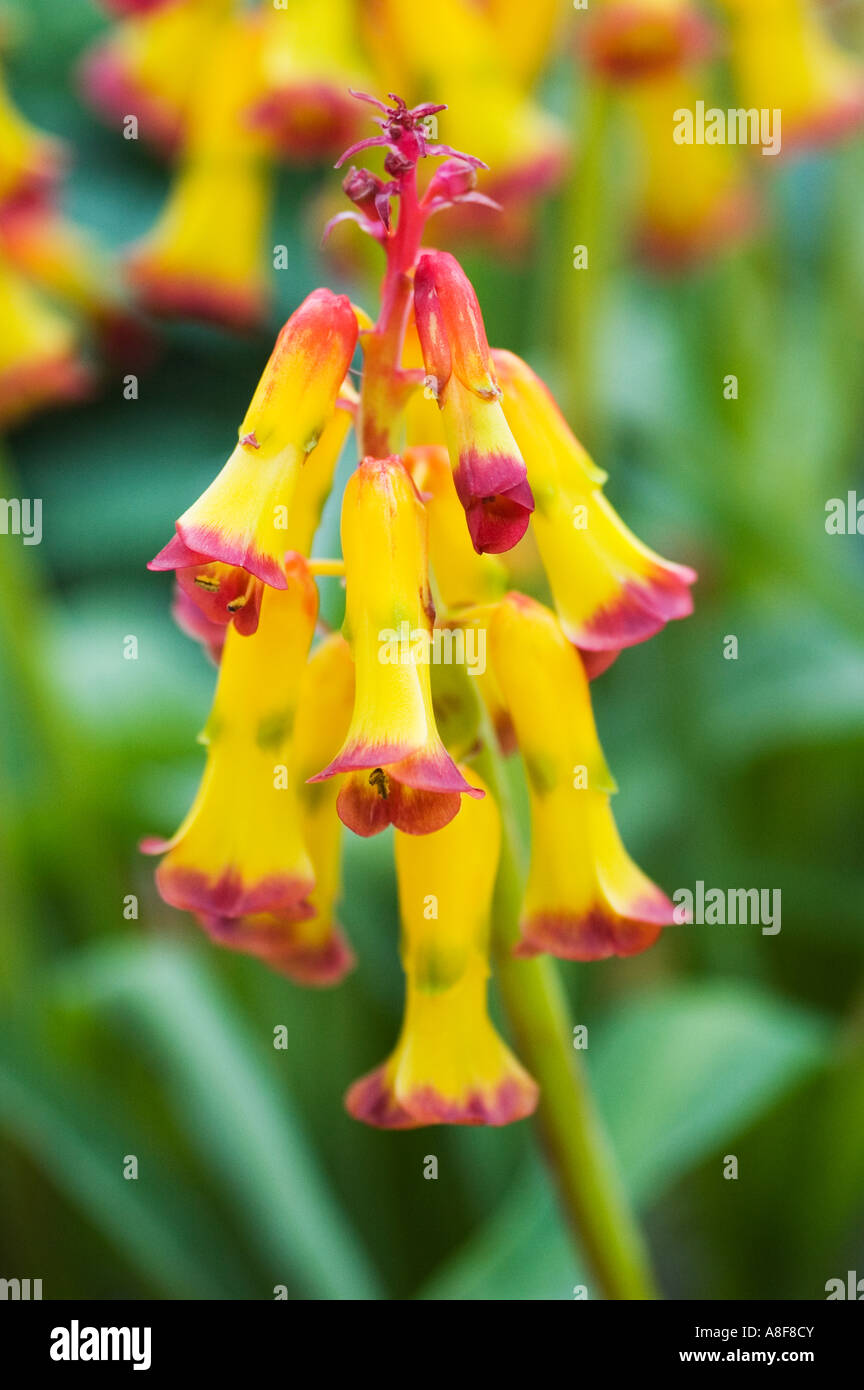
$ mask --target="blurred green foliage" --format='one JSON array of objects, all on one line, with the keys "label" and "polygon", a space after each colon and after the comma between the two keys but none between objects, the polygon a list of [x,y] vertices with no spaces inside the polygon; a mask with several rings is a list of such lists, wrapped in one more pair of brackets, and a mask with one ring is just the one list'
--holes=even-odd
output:
[{"label": "blurred green foliage", "polygon": [[[110,382],[98,403],[40,418],[9,439],[2,493],[44,499],[44,542],[38,550],[0,541],[0,989],[0,1274],[44,1279],[45,1297],[271,1297],[274,1284],[307,1298],[567,1299],[582,1276],[527,1124],[503,1131],[376,1133],[353,1123],[340,1108],[344,1088],[390,1049],[402,1004],[389,840],[348,844],[344,921],[360,958],[357,973],[335,992],[305,993],[251,961],[208,947],[193,925],[160,903],[135,844],[144,832],[171,830],[188,805],[202,761],[193,739],[205,716],[214,670],[168,618],[168,583],[143,567],[222,459],[282,318],[315,283],[335,278],[317,263],[303,204],[327,171],[281,176],[277,239],[293,248],[268,331],[249,341],[186,326],[165,331],[162,355],[133,404]],[[631,1193],[644,1215],[669,1297],[823,1297],[825,1280],[864,1263],[864,1028],[861,796],[864,773],[864,575],[861,537],[825,534],[825,501],[864,484],[860,438],[864,408],[864,161],[861,145],[770,170],[765,229],[755,245],[682,279],[654,280],[622,260],[609,278],[592,339],[593,446],[611,475],[610,497],[644,540],[701,571],[695,616],[626,654],[594,687],[598,724],[621,790],[615,812],[635,859],[666,887],[762,885],[783,891],[782,933],[764,938],[757,927],[673,927],[646,957],[561,971],[590,1037],[588,1063]],[[16,99],[30,117],[74,142],[67,210],[117,245],[143,232],[165,192],[166,171],[92,120],[73,92],[72,58],[103,20],[87,0],[28,0],[11,72]],[[529,263],[501,266],[476,251],[467,255],[493,340],[528,355],[578,400],[578,365],[562,354],[573,229],[564,197],[543,209]],[[331,552],[339,516],[329,507],[320,548]],[[723,401],[722,378],[740,374],[740,400]],[[123,920],[123,897],[140,896],[140,921]],[[139,661],[121,659],[125,634],[138,635]],[[422,1180],[425,1154],[439,1156],[439,1180]],[[739,1180],[723,1181],[724,1155],[739,1156]],[[122,1179],[126,1154],[139,1157],[139,1181]],[[289,1049],[273,1050],[273,1028],[287,1026]],[[738,660],[722,657],[727,634],[739,638]],[[337,614],[338,585],[324,601]]]}]

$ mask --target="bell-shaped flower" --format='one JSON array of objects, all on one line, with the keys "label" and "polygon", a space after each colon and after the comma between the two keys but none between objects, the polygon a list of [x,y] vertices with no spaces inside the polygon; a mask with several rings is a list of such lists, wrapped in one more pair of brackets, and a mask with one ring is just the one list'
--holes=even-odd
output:
[{"label": "bell-shaped flower", "polygon": [[132,114],[137,122],[136,137],[165,153],[173,153],[183,142],[189,107],[196,89],[195,74],[199,73],[221,21],[231,14],[235,0],[174,0],[161,6],[138,10],[113,28],[86,53],[81,69],[81,83],[85,96],[106,121],[120,130]]},{"label": "bell-shaped flower", "polygon": [[281,154],[293,162],[307,162],[335,156],[358,138],[362,128],[362,111],[351,91],[369,89],[370,81],[356,31],[357,7],[353,0],[318,0],[313,4],[268,7],[266,21],[266,54],[263,82],[264,93],[253,107],[252,120],[270,131]]},{"label": "bell-shaped flower", "polygon": [[239,441],[226,465],[204,494],[177,520],[175,537],[149,565],[158,570],[199,569],[213,564],[241,569],[246,575],[229,578],[225,569],[205,574],[205,583],[191,585],[189,592],[216,595],[208,616],[225,621],[233,615],[232,602],[246,594],[243,607],[254,601],[247,592],[249,576],[278,589],[286,586],[283,557],[287,548],[307,552],[312,538],[305,533],[328,486],[351,416],[337,404],[357,337],[357,323],[348,299],[321,288],[311,293],[284,326],[239,431]]},{"label": "bell-shaped flower", "polygon": [[264,136],[250,124],[249,109],[261,86],[263,67],[263,27],[256,14],[240,14],[219,24],[196,69],[197,77],[187,116],[182,161],[166,203],[154,227],[128,256],[128,274],[142,304],[155,314],[201,318],[241,330],[257,325],[265,315],[269,291],[265,252],[270,213],[272,174]]},{"label": "bell-shaped flower", "polygon": [[694,112],[707,87],[692,70],[676,70],[660,75],[650,83],[635,85],[626,92],[625,107],[632,137],[636,190],[634,198],[635,241],[642,258],[662,270],[675,270],[714,256],[750,237],[759,219],[759,207],[743,152],[732,144],[681,143],[673,136],[672,112]]},{"label": "bell-shaped flower", "polygon": [[[282,920],[312,918],[314,910],[308,898],[315,885],[313,867],[303,838],[301,808],[293,766],[292,736],[301,678],[317,619],[317,589],[304,560],[293,554],[285,565],[286,588],[267,590],[262,603],[260,624],[255,635],[247,638],[232,628],[227,633],[213,708],[201,739],[208,749],[205,770],[192,809],[171,840],[148,839],[141,845],[144,852],[165,855],[155,875],[162,898],[174,907],[198,914],[206,926],[262,914]],[[237,928],[237,944],[242,943],[242,928]]]},{"label": "bell-shaped flower", "polygon": [[525,766],[531,802],[531,858],[517,954],[530,955],[543,951],[566,959],[589,960],[634,954],[650,946],[673,919],[673,904],[632,862],[620,840],[608,801],[616,786],[603,757],[594,722],[587,675],[554,615],[540,603],[513,592],[498,604],[490,623],[489,644],[495,673],[512,718]]},{"label": "bell-shaped flower", "polygon": [[602,485],[606,475],[597,469],[568,426],[544,384],[521,359],[506,351],[492,354],[503,389],[502,407],[528,465],[528,476],[537,503],[532,525],[561,624],[569,640],[588,653],[611,653],[640,642],[658,632],[669,619],[685,617],[693,610],[689,586],[697,579],[693,570],[664,560],[635,537],[603,496]]},{"label": "bell-shaped flower", "polygon": [[756,5],[747,0],[718,0],[731,22],[731,58],[738,102],[748,109],[780,113],[773,118],[782,122],[782,147],[786,149],[831,142],[858,130],[864,122],[864,67],[859,59],[841,49],[832,38],[814,0],[760,0]]},{"label": "bell-shaped flower", "polygon": [[712,28],[694,0],[592,0],[589,13],[584,18],[583,50],[590,63],[600,72],[618,82],[649,79],[707,53],[712,45]]},{"label": "bell-shaped flower", "polygon": [[11,100],[0,69],[0,214],[17,200],[41,193],[55,184],[62,170],[63,160],[62,147],[58,141],[33,127],[20,113]]},{"label": "bell-shaped flower", "polygon": [[487,1014],[489,917],[500,846],[500,815],[490,794],[481,801],[468,804],[450,825],[423,838],[395,835],[395,852],[402,934],[401,956],[406,978],[406,1000],[403,1027],[394,1052],[385,1063],[350,1087],[345,1103],[353,1117],[382,1128],[410,1128],[428,1124],[503,1125],[530,1115],[537,1104],[537,1087],[498,1035]]},{"label": "bell-shaped flower", "polygon": [[354,965],[354,957],[333,911],[341,889],[341,824],[335,811],[340,779],[312,785],[305,781],[341,740],[348,726],[353,705],[354,675],[350,651],[342,636],[333,633],[318,645],[303,670],[292,734],[291,780],[299,799],[302,836],[314,873],[314,887],[307,896],[314,915],[302,917],[263,913],[236,918],[210,916],[203,922],[209,934],[220,943],[255,955],[302,986],[323,987],[337,984]]},{"label": "bell-shaped flower", "polygon": [[87,395],[92,385],[92,375],[80,356],[80,345],[75,324],[59,313],[0,253],[0,426],[8,427],[35,411],[51,405],[78,400]]},{"label": "bell-shaped flower", "polygon": [[456,490],[465,512],[472,543],[478,552],[499,553],[511,549],[526,531],[534,503],[526,474],[525,463],[503,413],[479,305],[474,290],[455,258],[447,253],[426,253],[420,259],[415,278],[415,318],[426,367],[428,388],[435,394],[441,410]]},{"label": "bell-shaped flower", "polygon": [[440,828],[458,813],[463,792],[474,797],[482,795],[457,769],[439,737],[433,712],[429,666],[434,615],[428,583],[427,523],[423,505],[400,458],[382,459],[365,458],[346,485],[342,511],[342,543],[347,585],[345,627],[355,664],[356,692],[351,724],[340,751],[313,782],[341,773],[348,774],[338,797],[338,813],[346,825],[360,835],[376,834],[390,823],[415,835]]}]

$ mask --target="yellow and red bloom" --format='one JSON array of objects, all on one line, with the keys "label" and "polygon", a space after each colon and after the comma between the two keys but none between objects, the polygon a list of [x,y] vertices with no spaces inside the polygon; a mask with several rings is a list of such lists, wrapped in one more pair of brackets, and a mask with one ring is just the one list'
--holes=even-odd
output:
[{"label": "yellow and red bloom", "polygon": [[500,844],[500,820],[493,798],[487,794],[482,801],[469,803],[450,825],[421,838],[396,833],[395,851],[402,935],[401,955],[406,977],[406,1003],[402,1031],[394,1052],[384,1064],[354,1084],[346,1096],[347,1109],[356,1118],[381,1128],[411,1128],[429,1124],[503,1125],[528,1116],[536,1108],[538,1088],[495,1031],[487,1013],[489,918]]},{"label": "yellow and red bloom", "polygon": [[731,19],[731,60],[739,100],[747,107],[781,111],[783,148],[817,145],[839,139],[864,125],[864,65],[834,43],[813,0],[760,0],[756,5],[747,0],[718,0]]},{"label": "yellow and red bloom", "polygon": [[534,503],[522,456],[502,410],[477,295],[455,258],[447,253],[426,253],[420,258],[415,279],[415,316],[429,384],[441,408],[456,490],[465,512],[472,543],[478,552],[500,553],[512,548],[526,531]]},{"label": "yellow and red bloom", "polygon": [[537,503],[532,524],[561,624],[569,640],[586,653],[609,655],[652,637],[671,619],[686,617],[692,610],[690,587],[697,577],[691,569],[665,560],[640,542],[624,524],[601,493],[606,475],[596,467],[567,425],[547,388],[523,361],[510,352],[496,351],[492,354],[503,389],[502,407],[527,462],[529,480]]},{"label": "yellow and red bloom", "polygon": [[3,326],[0,336],[0,426],[9,426],[46,406],[79,400],[88,394],[93,384],[92,374],[83,359],[77,329],[71,321],[57,312],[0,252],[0,320]]},{"label": "yellow and red bloom", "polygon": [[[355,662],[356,694],[351,724],[340,752],[312,781],[320,781],[338,773],[349,774],[338,798],[339,817],[355,832],[368,837],[390,824],[416,835],[442,827],[458,813],[462,795],[482,796],[457,769],[438,735],[432,705],[429,667],[422,650],[433,629],[434,617],[428,583],[426,520],[421,500],[400,458],[364,459],[346,486],[342,514],[342,542],[347,584],[345,630]],[[388,660],[388,634],[400,633],[406,624],[412,645],[394,661]]]},{"label": "yellow and red bloom", "polygon": [[[303,558],[292,554],[285,564],[285,588],[268,590],[262,602],[260,624],[254,637],[228,629],[213,708],[202,737],[207,749],[207,763],[194,805],[171,840],[149,839],[142,846],[145,852],[165,855],[155,875],[161,896],[171,905],[196,914],[219,935],[219,923],[264,915],[284,920],[311,918],[315,912],[308,898],[315,885],[312,864],[303,839],[300,803],[294,778],[291,739],[299,696],[300,681],[317,618],[317,590]],[[231,938],[242,947],[242,926]]]},{"label": "yellow and red bloom", "polygon": [[43,193],[54,185],[59,178],[64,163],[63,148],[59,141],[34,128],[18,111],[11,100],[0,72],[0,216],[19,199]]},{"label": "yellow and red bloom", "polygon": [[532,955],[541,952],[580,961],[635,954],[654,944],[663,926],[673,922],[673,903],[633,863],[620,840],[609,803],[610,794],[617,790],[600,747],[594,722],[587,676],[553,613],[533,600],[514,592],[497,605],[490,621],[489,638],[494,670],[513,722],[525,765],[531,803],[531,858],[517,954]]},{"label": "yellow and red bloom", "polygon": [[[320,462],[331,475],[351,418],[338,407],[339,396],[357,338],[357,321],[348,299],[323,289],[312,292],[285,324],[238,433],[240,439],[225,467],[197,502],[177,520],[175,537],[149,565],[154,569],[206,571],[204,584],[193,580],[187,591],[218,596],[206,610],[213,620],[228,621],[238,609],[232,606],[242,596],[248,613],[257,602],[250,579],[279,588],[287,587],[283,557],[285,550],[307,547],[291,534],[290,519],[295,496],[303,500],[307,512],[310,504],[304,494],[304,467],[317,474]],[[215,563],[243,571],[245,576],[209,569]]]},{"label": "yellow and red bloom", "polygon": [[616,81],[629,81],[650,78],[707,53],[712,44],[712,30],[706,18],[690,0],[594,0],[584,22],[584,51],[589,61],[599,72]]}]

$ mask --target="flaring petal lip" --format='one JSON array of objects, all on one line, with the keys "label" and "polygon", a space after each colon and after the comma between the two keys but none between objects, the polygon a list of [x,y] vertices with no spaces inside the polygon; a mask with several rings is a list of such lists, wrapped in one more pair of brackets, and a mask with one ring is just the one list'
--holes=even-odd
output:
[{"label": "flaring petal lip", "polygon": [[320,782],[341,773],[384,770],[396,780],[416,790],[463,793],[479,798],[484,793],[467,782],[443,747],[431,750],[425,749],[407,752],[404,745],[393,744],[357,745],[347,747],[325,770],[308,779],[310,783]]},{"label": "flaring petal lip", "polygon": [[[235,918],[256,913],[273,913],[298,922],[315,916],[314,907],[306,900],[315,887],[313,880],[289,875],[273,875],[257,882],[245,882],[236,870],[226,869],[218,879],[194,869],[175,866],[168,859],[157,868],[156,879],[160,894],[168,904],[178,909],[208,916]],[[154,854],[170,851],[171,843],[150,838],[142,841],[140,847],[143,853]]]},{"label": "flaring petal lip", "polygon": [[466,518],[472,542],[477,553],[499,554],[509,551],[521,540],[527,529],[534,506],[534,501],[529,484],[524,480],[508,490],[489,496],[477,497],[466,505]]},{"label": "flaring petal lip", "polygon": [[255,956],[279,973],[306,987],[323,988],[337,985],[354,967],[356,959],[339,926],[335,924],[327,938],[319,942],[307,942],[296,930],[298,918],[279,919],[274,917],[263,925],[240,918],[201,914],[198,920],[213,941],[220,946]]},{"label": "flaring petal lip", "polygon": [[420,790],[406,785],[387,774],[387,795],[382,797],[377,786],[361,773],[346,778],[337,798],[337,813],[343,824],[359,837],[368,838],[380,833],[391,825],[409,835],[428,835],[444,828],[457,816],[461,808],[461,794],[454,791],[447,792]]},{"label": "flaring petal lip", "polygon": [[[513,949],[513,954],[523,959],[542,953],[552,954],[556,958],[583,962],[634,955],[646,950],[657,941],[664,926],[671,925],[674,921],[672,904],[658,893],[656,902],[648,900],[633,905],[628,916],[620,915],[610,908],[599,906],[580,916],[571,912],[546,912],[534,915],[522,924],[521,939]],[[668,905],[668,911],[660,905],[661,897]]]},{"label": "flaring petal lip", "polygon": [[577,630],[564,619],[561,624],[568,636],[580,649],[593,652],[633,646],[654,636],[671,620],[685,618],[693,612],[693,599],[690,587],[697,579],[696,573],[685,566],[670,566],[667,570],[630,581],[624,585],[618,598],[593,616]]},{"label": "flaring petal lip", "polygon": [[184,526],[177,522],[177,532],[170,542],[149,562],[147,568],[154,571],[166,571],[196,568],[216,562],[241,569],[273,588],[285,589],[288,585],[284,567],[271,557],[231,541],[229,537],[214,530]]}]

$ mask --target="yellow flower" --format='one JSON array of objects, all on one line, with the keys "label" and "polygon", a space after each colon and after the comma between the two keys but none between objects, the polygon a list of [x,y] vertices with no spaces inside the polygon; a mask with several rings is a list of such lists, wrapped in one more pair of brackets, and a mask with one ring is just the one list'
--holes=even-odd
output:
[{"label": "yellow flower", "polygon": [[428,585],[426,516],[416,490],[400,459],[363,459],[345,489],[342,512],[342,543],[347,585],[345,628],[355,662],[356,694],[351,725],[339,754],[312,781],[319,781],[340,773],[349,774],[338,798],[338,813],[346,825],[360,835],[376,834],[388,824],[419,835],[441,827],[458,813],[462,793],[475,797],[483,794],[465,780],[444,748],[436,728],[430,688],[429,649],[434,617]]},{"label": "yellow flower", "polygon": [[207,582],[189,589],[215,592],[219,599],[209,616],[223,622],[232,616],[231,603],[244,594],[249,608],[250,577],[280,589],[287,586],[282,556],[288,548],[308,552],[311,536],[292,531],[292,516],[301,515],[304,533],[327,489],[351,416],[337,404],[357,337],[357,322],[348,299],[321,288],[310,294],[283,327],[238,433],[239,441],[224,468],[203,495],[177,520],[175,537],[149,566],[155,569],[198,569],[214,562],[246,571],[246,578],[235,575],[225,590],[211,573]]},{"label": "yellow flower", "polygon": [[342,738],[350,720],[354,686],[353,665],[347,643],[336,633],[322,641],[311,656],[301,676],[296,716],[291,733],[290,777],[298,799],[303,841],[314,873],[314,886],[307,896],[313,915],[302,917],[272,913],[251,914],[241,918],[209,917],[204,921],[208,931],[218,942],[255,955],[299,984],[309,987],[327,987],[339,983],[354,965],[354,957],[333,911],[340,892],[341,827],[335,808],[339,780],[311,786],[305,780]]},{"label": "yellow flower", "polygon": [[859,128],[864,120],[864,66],[835,44],[811,0],[760,0],[756,5],[747,0],[719,0],[732,22],[731,57],[739,101],[747,108],[781,110],[783,148],[831,141]]},{"label": "yellow flower", "polygon": [[392,1056],[381,1066],[354,1084],[346,1096],[347,1109],[356,1118],[382,1128],[408,1128],[438,1123],[502,1125],[528,1116],[537,1104],[537,1087],[495,1031],[487,1012],[489,916],[500,845],[499,815],[491,795],[480,802],[466,803],[459,817],[445,828],[419,839],[396,832],[395,849],[402,934],[402,962],[406,977],[406,1005],[401,1035]]},{"label": "yellow flower", "polygon": [[250,110],[263,81],[263,28],[256,15],[240,14],[215,25],[209,45],[197,67],[198,75],[188,109],[182,163],[165,206],[154,228],[129,256],[129,275],[141,300],[153,313],[199,317],[243,329],[263,318],[269,293],[264,252],[270,211],[272,174],[264,137],[251,125]]},{"label": "yellow flower", "polygon": [[0,70],[0,212],[19,198],[42,192],[55,183],[61,171],[63,160],[62,147],[58,141],[32,127],[16,109],[9,96]]},{"label": "yellow flower", "polygon": [[628,81],[654,77],[705,53],[711,47],[712,29],[692,0],[592,0],[589,14],[584,17],[584,50],[590,62],[601,72],[616,81]]},{"label": "yellow flower", "polygon": [[314,5],[300,2],[284,7],[270,6],[266,12],[266,55],[263,87],[265,94],[256,105],[255,119],[272,132],[281,152],[290,159],[302,161],[336,156],[360,135],[361,110],[350,91],[368,88],[370,81],[366,64],[360,53],[354,0],[315,0]]},{"label": "yellow flower", "polygon": [[635,211],[637,244],[644,258],[661,268],[673,269],[713,254],[748,237],[758,219],[758,208],[741,150],[728,144],[678,143],[673,139],[674,113],[681,110],[693,111],[707,89],[690,70],[675,70],[627,90],[626,104],[635,151],[638,185]]},{"label": "yellow flower", "polygon": [[501,553],[512,548],[525,533],[534,504],[524,461],[503,412],[479,305],[473,287],[456,259],[447,253],[425,253],[420,259],[415,278],[415,316],[429,384],[438,399],[457,492],[463,507],[472,541],[477,552]]},{"label": "yellow flower", "polygon": [[76,328],[68,319],[57,313],[27,281],[0,255],[0,426],[9,426],[44,406],[80,399],[91,388],[91,375],[82,361]]},{"label": "yellow flower", "polygon": [[177,0],[148,12],[136,13],[116,26],[86,54],[81,74],[82,87],[93,106],[112,124],[120,128],[131,113],[137,117],[139,138],[169,153],[182,144],[189,105],[195,90],[194,74],[199,70],[221,19],[230,14],[235,0]]},{"label": "yellow flower", "polygon": [[172,840],[145,840],[144,852],[164,855],[156,876],[161,896],[173,906],[196,913],[217,937],[225,920],[238,922],[232,943],[242,947],[243,931],[238,919],[264,914],[284,920],[311,918],[315,910],[307,899],[315,885],[312,863],[304,841],[291,742],[301,678],[317,618],[317,590],[303,558],[292,554],[285,565],[286,588],[268,589],[262,601],[260,626],[254,636],[245,637],[233,629],[228,630],[213,708],[202,737],[208,752],[203,778],[190,812]]},{"label": "yellow flower", "polygon": [[573,435],[544,384],[521,359],[509,352],[495,351],[492,358],[503,390],[502,407],[528,467],[528,477],[537,503],[532,525],[563,629],[570,641],[587,653],[608,655],[647,639],[661,629],[669,619],[684,617],[693,610],[689,587],[697,576],[689,568],[668,562],[640,542],[621,521],[600,490],[605,477]]},{"label": "yellow flower", "polygon": [[517,954],[532,955],[541,952],[581,961],[633,954],[649,947],[673,918],[673,904],[631,861],[618,835],[608,799],[616,789],[596,735],[587,676],[552,612],[533,600],[514,592],[498,604],[490,621],[489,638],[493,667],[511,715],[526,768],[531,804],[531,859]]}]

